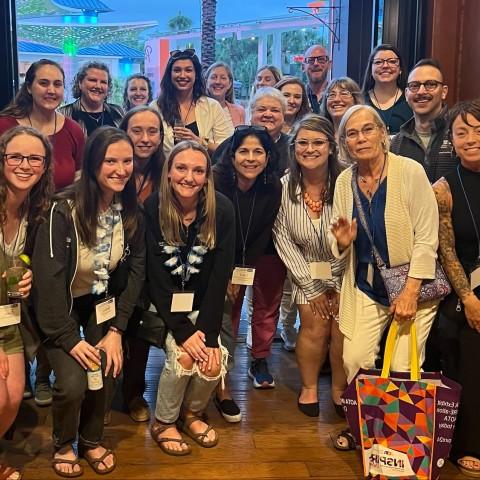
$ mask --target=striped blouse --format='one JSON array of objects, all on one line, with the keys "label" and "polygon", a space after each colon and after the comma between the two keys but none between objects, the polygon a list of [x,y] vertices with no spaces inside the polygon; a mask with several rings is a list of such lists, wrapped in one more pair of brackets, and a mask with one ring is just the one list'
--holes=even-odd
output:
[{"label": "striped blouse", "polygon": [[[337,259],[333,256],[327,239],[332,213],[332,205],[325,205],[319,220],[311,219],[302,198],[297,204],[291,201],[288,190],[289,173],[282,178],[282,199],[280,209],[273,230],[273,237],[277,251],[292,276],[292,298],[298,304],[306,304],[326,291],[333,288],[339,292],[345,264],[344,259]],[[332,279],[328,280],[311,279],[309,262],[330,262],[332,272]],[[299,186],[297,195],[301,196],[301,191]]]}]

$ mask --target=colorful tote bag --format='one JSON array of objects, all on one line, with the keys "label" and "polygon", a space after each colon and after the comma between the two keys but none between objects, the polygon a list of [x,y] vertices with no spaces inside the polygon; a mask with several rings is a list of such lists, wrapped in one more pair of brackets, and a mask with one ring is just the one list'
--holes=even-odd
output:
[{"label": "colorful tote bag", "polygon": [[411,372],[390,373],[390,365],[398,331],[398,323],[394,321],[390,328],[386,344],[384,365],[382,370],[360,370],[348,387],[342,400],[352,434],[362,449],[364,475],[382,479],[421,480],[437,480],[441,469],[449,455],[458,408],[461,386],[438,373],[420,373],[418,357],[415,324],[411,322]]}]

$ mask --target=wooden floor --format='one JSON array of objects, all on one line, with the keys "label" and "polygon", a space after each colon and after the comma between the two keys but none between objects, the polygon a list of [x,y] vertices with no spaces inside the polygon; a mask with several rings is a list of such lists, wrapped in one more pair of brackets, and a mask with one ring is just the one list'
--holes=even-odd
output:
[{"label": "wooden floor", "polygon": [[[274,343],[270,366],[276,382],[276,388],[268,391],[255,390],[247,376],[248,351],[243,343],[237,350],[237,368],[233,374],[234,394],[242,410],[244,418],[240,424],[227,424],[211,404],[207,410],[210,420],[220,434],[220,442],[216,448],[204,449],[194,444],[192,454],[186,457],[171,457],[163,453],[151,439],[146,424],[136,424],[120,409],[121,400],[115,399],[119,409],[114,411],[111,425],[106,428],[106,442],[115,449],[119,460],[117,469],[105,479],[187,479],[363,479],[360,455],[356,452],[338,452],[331,447],[330,436],[345,425],[335,414],[330,402],[328,375],[320,378],[321,415],[318,419],[307,418],[297,410],[296,399],[299,386],[299,378],[294,354],[283,351],[280,343]],[[23,402],[13,441],[0,444],[8,451],[7,460],[18,466],[24,465],[24,479],[58,479],[51,469],[51,408],[37,408],[32,400]],[[147,374],[148,388],[146,397],[153,409],[155,402],[158,379],[163,361],[162,353],[152,347]],[[464,478],[453,465],[447,463],[440,478],[450,480]],[[85,465],[84,479],[100,478]]]}]

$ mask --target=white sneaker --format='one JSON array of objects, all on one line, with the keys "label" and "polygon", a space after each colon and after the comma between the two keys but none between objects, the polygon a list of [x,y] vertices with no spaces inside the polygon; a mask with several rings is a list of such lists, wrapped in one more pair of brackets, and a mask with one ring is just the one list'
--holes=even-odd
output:
[{"label": "white sneaker", "polygon": [[280,336],[284,343],[283,344],[283,348],[288,351],[291,352],[295,351],[296,345],[296,339],[297,333],[294,329],[290,330],[285,330],[285,329],[281,331]]}]

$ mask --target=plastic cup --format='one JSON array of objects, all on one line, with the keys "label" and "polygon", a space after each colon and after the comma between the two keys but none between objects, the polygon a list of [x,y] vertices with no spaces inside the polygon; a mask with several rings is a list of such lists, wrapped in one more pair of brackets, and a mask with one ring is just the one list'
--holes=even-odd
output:
[{"label": "plastic cup", "polygon": [[7,295],[11,298],[19,298],[24,295],[19,291],[19,287],[18,285],[22,278],[26,270],[24,262],[18,257],[15,257],[10,259],[8,263],[8,267],[6,271]]}]

